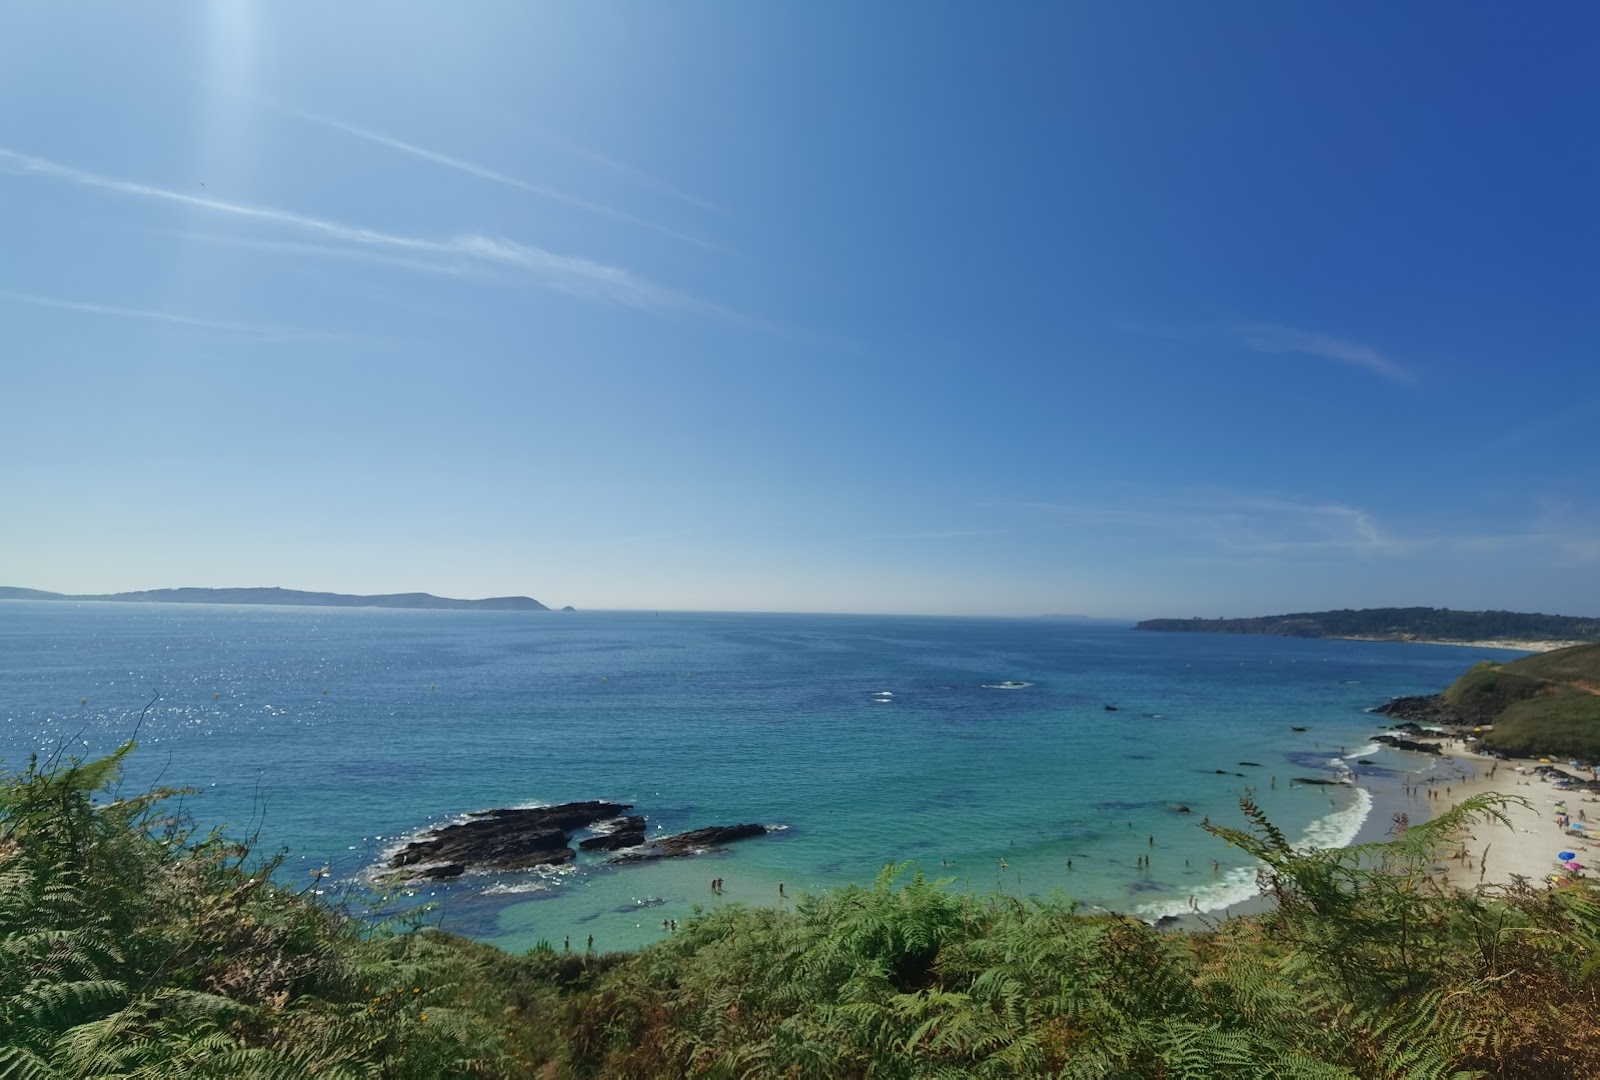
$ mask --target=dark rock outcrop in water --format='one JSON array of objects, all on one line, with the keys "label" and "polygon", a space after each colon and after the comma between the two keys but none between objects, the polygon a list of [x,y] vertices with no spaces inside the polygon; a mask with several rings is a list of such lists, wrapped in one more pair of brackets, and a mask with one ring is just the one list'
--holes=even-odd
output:
[{"label": "dark rock outcrop in water", "polygon": [[1372,710],[1374,713],[1406,721],[1450,722],[1451,718],[1447,714],[1438,696],[1432,695],[1395,697]]},{"label": "dark rock outcrop in water", "polygon": [[646,818],[641,815],[633,815],[616,819],[614,822],[602,823],[595,828],[609,829],[595,836],[584,839],[579,842],[579,849],[613,851],[636,846],[643,844],[645,840]]},{"label": "dark rock outcrop in water", "polygon": [[492,810],[472,815],[465,821],[443,826],[402,847],[390,860],[387,881],[442,880],[458,877],[470,871],[513,871],[574,862],[578,851],[572,846],[573,832],[591,828],[597,833],[580,841],[577,847],[587,851],[622,851],[608,862],[629,863],[719,851],[726,843],[768,833],[768,827],[757,824],[707,827],[647,842],[645,816],[624,814],[632,805],[601,801],[588,801],[533,808]]},{"label": "dark rock outcrop in water", "polygon": [[1438,755],[1442,753],[1441,744],[1434,742],[1420,742],[1391,735],[1375,735],[1372,740],[1377,743],[1399,749]]},{"label": "dark rock outcrop in water", "polygon": [[[568,862],[577,854],[570,846],[572,831],[602,821],[616,818],[632,806],[607,802],[593,801],[534,808],[493,810],[472,816],[468,821],[447,825],[405,846],[389,861],[392,868],[431,864],[414,876],[456,876],[467,869],[512,870]],[[462,869],[453,874],[442,874],[443,865],[458,864]]]},{"label": "dark rock outcrop in water", "polygon": [[742,824],[731,826],[720,826],[704,828],[660,838],[643,850],[619,855],[608,861],[615,863],[629,863],[713,852],[721,849],[727,843],[766,834],[769,830],[761,824]]},{"label": "dark rock outcrop in water", "polygon": [[1347,786],[1347,781],[1337,779],[1323,778],[1293,777],[1292,782],[1305,785],[1326,786]]}]

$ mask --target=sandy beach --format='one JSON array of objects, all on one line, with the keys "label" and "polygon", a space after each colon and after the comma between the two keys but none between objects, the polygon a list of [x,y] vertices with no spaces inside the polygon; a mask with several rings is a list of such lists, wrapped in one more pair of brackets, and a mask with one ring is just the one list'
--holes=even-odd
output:
[{"label": "sandy beach", "polygon": [[1341,639],[1346,640],[1373,641],[1396,641],[1404,643],[1500,649],[1539,653],[1552,651],[1588,643],[1584,641],[1566,640],[1487,639],[1469,641],[1432,639],[1412,637],[1372,636],[1352,635]]},{"label": "sandy beach", "polygon": [[[1556,856],[1562,851],[1576,852],[1579,862],[1591,866],[1600,864],[1600,845],[1570,834],[1557,824],[1557,816],[1564,807],[1574,823],[1586,823],[1600,833],[1600,796],[1576,790],[1563,791],[1535,774],[1539,760],[1503,760],[1484,757],[1464,749],[1458,740],[1446,740],[1444,747],[1447,762],[1430,785],[1436,797],[1426,799],[1432,817],[1471,796],[1491,792],[1523,798],[1531,805],[1513,804],[1503,809],[1511,825],[1485,821],[1472,826],[1457,849],[1441,851],[1439,863],[1449,883],[1464,889],[1509,885],[1519,876],[1537,887],[1561,868]],[[1564,762],[1556,763],[1570,773],[1578,773]]]}]

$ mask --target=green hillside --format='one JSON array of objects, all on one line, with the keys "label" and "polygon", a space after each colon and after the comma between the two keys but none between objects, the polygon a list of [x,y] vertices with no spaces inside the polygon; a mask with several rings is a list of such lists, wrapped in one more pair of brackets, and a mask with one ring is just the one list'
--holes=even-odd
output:
[{"label": "green hillside", "polygon": [[1600,685],[1600,644],[1589,644],[1528,656],[1504,665],[1504,669],[1515,674],[1565,682],[1583,681]]},{"label": "green hillside", "polygon": [[1440,696],[1452,713],[1471,724],[1494,725],[1482,740],[1490,749],[1519,756],[1555,756],[1591,761],[1600,760],[1600,644],[1588,644],[1526,657],[1500,666],[1486,662],[1474,666]]}]

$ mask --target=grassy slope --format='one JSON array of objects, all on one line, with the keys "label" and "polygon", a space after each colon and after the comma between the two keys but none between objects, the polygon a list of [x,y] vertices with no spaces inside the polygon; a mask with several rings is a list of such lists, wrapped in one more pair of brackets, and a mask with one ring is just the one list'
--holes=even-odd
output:
[{"label": "grassy slope", "polygon": [[1600,692],[1600,644],[1588,644],[1526,657],[1500,666],[1485,662],[1474,666],[1441,695],[1454,712],[1475,724],[1493,724],[1495,729],[1484,737],[1485,744],[1499,751],[1524,756],[1550,755],[1600,761]]},{"label": "grassy slope", "polygon": [[1521,675],[1566,682],[1581,681],[1600,683],[1600,644],[1586,644],[1525,657],[1503,666],[1505,670]]}]

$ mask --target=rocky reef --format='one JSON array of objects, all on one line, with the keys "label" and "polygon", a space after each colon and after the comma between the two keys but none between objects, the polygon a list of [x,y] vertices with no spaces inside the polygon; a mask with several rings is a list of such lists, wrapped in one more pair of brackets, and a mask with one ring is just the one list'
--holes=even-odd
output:
[{"label": "rocky reef", "polygon": [[[496,809],[470,815],[468,819],[440,827],[403,846],[388,862],[387,881],[445,880],[472,871],[513,871],[574,862],[578,850],[619,852],[608,863],[633,863],[662,858],[681,857],[723,850],[726,843],[766,834],[766,825],[746,824],[703,828],[646,841],[646,817],[627,814],[632,805],[601,801],[585,801],[544,807]],[[579,830],[594,833],[578,841],[577,850],[571,844]]]},{"label": "rocky reef", "polygon": [[766,826],[758,824],[740,824],[742,825],[709,827],[660,838],[641,850],[622,853],[609,861],[616,863],[630,863],[662,858],[681,857],[724,850],[723,844],[764,834],[769,831]]},{"label": "rocky reef", "polygon": [[1375,743],[1389,746],[1396,749],[1433,754],[1437,755],[1442,753],[1441,744],[1437,742],[1422,742],[1391,735],[1377,735],[1372,738]]}]

